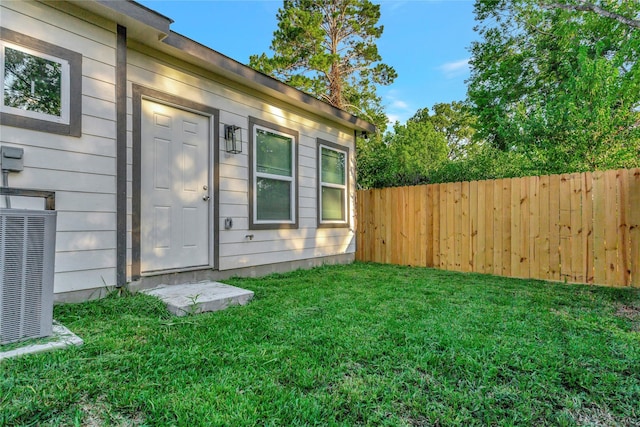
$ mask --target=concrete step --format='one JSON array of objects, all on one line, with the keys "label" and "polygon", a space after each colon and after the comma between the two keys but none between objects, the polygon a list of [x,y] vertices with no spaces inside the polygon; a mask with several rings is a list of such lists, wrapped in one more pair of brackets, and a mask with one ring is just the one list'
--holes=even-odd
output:
[{"label": "concrete step", "polygon": [[223,310],[230,306],[239,305],[245,305],[254,297],[254,292],[236,287],[217,282],[206,281],[192,284],[170,285],[161,285],[155,288],[142,291],[147,294],[157,297],[165,303],[169,311],[178,316],[183,316],[193,314]]}]

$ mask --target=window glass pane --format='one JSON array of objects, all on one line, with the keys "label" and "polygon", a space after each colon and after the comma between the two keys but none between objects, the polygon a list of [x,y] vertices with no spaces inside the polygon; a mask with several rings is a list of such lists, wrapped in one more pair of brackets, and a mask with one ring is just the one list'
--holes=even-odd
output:
[{"label": "window glass pane", "polygon": [[345,184],[345,153],[323,148],[322,149],[322,176],[321,178],[322,182],[343,185]]},{"label": "window glass pane", "polygon": [[257,172],[286,176],[292,176],[292,139],[284,136],[257,129]]},{"label": "window glass pane", "polygon": [[256,211],[258,220],[291,220],[291,186],[290,182],[257,177],[257,204]]},{"label": "window glass pane", "polygon": [[62,70],[62,64],[52,61],[11,48],[5,46],[3,94],[5,106],[57,116],[61,116]]},{"label": "window glass pane", "polygon": [[328,220],[345,221],[344,190],[338,188],[322,187],[322,220]]}]

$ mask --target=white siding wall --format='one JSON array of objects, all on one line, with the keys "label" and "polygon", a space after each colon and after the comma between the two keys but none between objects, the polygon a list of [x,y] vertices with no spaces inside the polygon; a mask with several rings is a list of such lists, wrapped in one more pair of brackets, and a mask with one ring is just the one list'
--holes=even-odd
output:
[{"label": "white siding wall", "polygon": [[[354,218],[355,176],[354,172],[355,150],[352,131],[277,105],[268,103],[254,93],[247,92],[223,81],[214,81],[212,76],[202,77],[197,70],[185,71],[186,66],[178,68],[135,50],[128,50],[128,101],[129,161],[131,164],[131,110],[132,82],[216,108],[220,110],[220,128],[214,131],[219,133],[221,149],[217,154],[220,164],[220,180],[219,269],[224,270],[356,252],[353,230]],[[267,230],[249,230],[248,193],[249,189],[248,122],[249,115],[299,132],[298,150],[299,170],[299,229]],[[350,208],[351,228],[317,229],[317,202],[316,137],[347,146],[350,150],[350,173],[351,193]],[[223,130],[225,123],[242,126],[243,153],[232,155],[224,152]],[[227,216],[233,218],[233,229],[224,230],[224,220]],[[131,193],[129,193],[129,229],[131,228]],[[246,238],[248,234],[254,235],[253,241]],[[131,243],[129,238],[129,255]]]},{"label": "white siding wall", "polygon": [[116,191],[115,58],[115,25],[99,20],[82,20],[43,4],[29,1],[4,1],[0,2],[0,25],[4,27],[82,54],[82,134],[80,138],[52,134],[6,126],[0,127],[0,144],[24,147],[24,172],[10,174],[10,186],[52,190],[56,191],[57,220],[55,286],[56,293],[103,287],[115,284],[116,232],[115,195]]}]

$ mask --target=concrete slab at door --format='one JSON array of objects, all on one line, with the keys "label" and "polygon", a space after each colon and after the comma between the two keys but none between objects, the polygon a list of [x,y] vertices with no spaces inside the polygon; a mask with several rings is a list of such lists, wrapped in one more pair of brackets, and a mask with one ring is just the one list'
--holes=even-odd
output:
[{"label": "concrete slab at door", "polygon": [[210,205],[209,172],[210,117],[148,100],[142,100],[142,136],[141,213],[141,272],[149,272],[210,266],[210,232],[209,209]]}]

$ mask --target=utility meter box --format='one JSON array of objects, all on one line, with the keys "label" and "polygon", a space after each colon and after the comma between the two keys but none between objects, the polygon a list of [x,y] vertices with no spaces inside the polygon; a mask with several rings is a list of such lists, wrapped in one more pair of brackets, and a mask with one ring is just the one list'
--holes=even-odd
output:
[{"label": "utility meter box", "polygon": [[18,172],[23,171],[24,167],[24,152],[23,148],[6,146],[2,146],[0,149],[0,167],[3,171]]},{"label": "utility meter box", "polygon": [[52,335],[53,307],[53,293],[56,223],[56,211],[46,210],[0,209],[0,344]]}]

